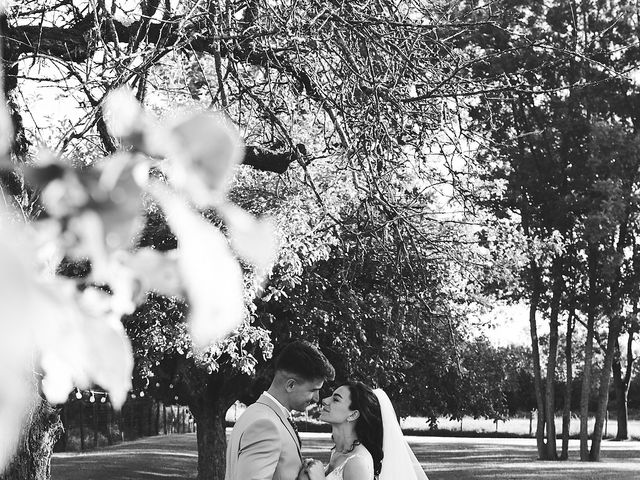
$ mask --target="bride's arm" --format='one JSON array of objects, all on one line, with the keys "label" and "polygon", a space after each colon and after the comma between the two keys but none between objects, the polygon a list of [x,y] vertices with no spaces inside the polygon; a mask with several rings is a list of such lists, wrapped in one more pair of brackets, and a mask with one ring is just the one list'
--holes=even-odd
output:
[{"label": "bride's arm", "polygon": [[343,471],[343,480],[373,480],[374,476],[373,463],[371,458],[358,455],[348,460]]}]

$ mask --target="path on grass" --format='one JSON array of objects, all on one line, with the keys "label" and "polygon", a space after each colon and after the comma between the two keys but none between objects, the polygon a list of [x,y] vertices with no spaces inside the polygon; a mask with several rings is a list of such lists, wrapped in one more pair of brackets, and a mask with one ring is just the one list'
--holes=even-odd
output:
[{"label": "path on grass", "polygon": [[[412,448],[431,480],[468,480],[475,479],[516,480],[530,480],[536,478],[550,480],[635,480],[640,479],[640,442],[617,442],[605,441],[602,445],[602,461],[597,463],[569,462],[544,462],[536,461],[535,439],[418,437],[407,437]],[[196,440],[195,434],[174,435],[151,437],[110,447],[87,453],[55,453],[52,462],[52,480],[187,480],[196,478],[197,461]],[[330,442],[328,434],[302,433],[304,456],[317,458],[327,462]],[[578,441],[570,441],[571,458],[578,458]]]}]

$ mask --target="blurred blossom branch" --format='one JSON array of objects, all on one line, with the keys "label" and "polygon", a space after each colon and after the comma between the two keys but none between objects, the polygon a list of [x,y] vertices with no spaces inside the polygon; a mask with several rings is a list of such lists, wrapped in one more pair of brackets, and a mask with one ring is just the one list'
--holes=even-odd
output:
[{"label": "blurred blossom branch", "polygon": [[[18,172],[31,187],[40,192],[43,213],[25,224],[10,204],[2,212],[0,223],[0,289],[6,309],[2,319],[0,379],[16,386],[14,400],[28,394],[30,386],[19,381],[33,368],[42,373],[41,390],[51,403],[63,403],[73,387],[88,388],[96,384],[108,391],[113,405],[119,409],[131,387],[133,363],[131,344],[119,319],[145,301],[148,290],[185,298],[189,306],[188,327],[196,351],[203,351],[238,327],[246,316],[243,275],[237,256],[264,276],[275,260],[277,247],[273,225],[269,219],[257,219],[225,198],[235,166],[243,160],[243,145],[233,125],[223,116],[207,112],[186,117],[170,125],[160,124],[143,109],[130,90],[124,88],[111,91],[101,106],[109,133],[120,141],[123,149],[83,169],[74,168],[47,152],[41,152],[35,163],[17,166],[10,162],[11,120],[5,103],[0,108],[2,169]],[[150,248],[133,249],[142,224],[145,204],[150,200],[158,203],[179,243],[177,249],[161,253]],[[89,275],[80,281],[56,275],[54,266],[64,259],[88,259],[92,265]],[[20,427],[14,420],[18,403],[1,403],[0,429],[17,442]],[[218,210],[229,236],[198,213],[205,208]],[[0,470],[11,456],[0,458]]]}]

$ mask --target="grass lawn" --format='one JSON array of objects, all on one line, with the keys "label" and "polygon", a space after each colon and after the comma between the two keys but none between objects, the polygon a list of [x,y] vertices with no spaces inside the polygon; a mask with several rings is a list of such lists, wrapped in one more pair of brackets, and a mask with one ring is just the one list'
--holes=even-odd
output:
[{"label": "grass lawn", "polygon": [[[549,480],[630,480],[640,478],[640,442],[603,442],[602,461],[597,463],[584,463],[576,461],[578,441],[571,441],[572,462],[536,462],[535,440],[531,439],[511,438],[478,438],[408,437],[409,442],[431,480],[464,480],[477,479],[530,480],[534,478]],[[177,480],[194,479],[196,475],[197,458],[195,434],[174,435],[151,437],[83,454],[73,453],[56,453],[52,462],[52,480]],[[329,434],[302,433],[304,455],[327,461],[330,444]]]},{"label": "grass lawn", "polygon": [[[501,434],[511,434],[523,436],[528,436],[531,426],[534,433],[536,426],[536,419],[534,415],[532,425],[528,418],[516,417],[503,421],[498,421],[497,425],[493,420],[484,418],[475,419],[470,417],[464,417],[462,421],[449,419],[444,417],[438,418],[438,428],[453,433],[461,432],[466,433],[493,434],[497,432]],[[427,431],[428,427],[427,419],[420,417],[408,417],[401,420],[403,429],[407,429]],[[628,423],[628,433],[633,438],[640,439],[640,419],[630,419]],[[610,417],[606,425],[606,436],[613,438],[617,432],[617,423],[615,419]],[[578,417],[573,417],[570,423],[570,434],[575,436],[579,435],[580,421]],[[556,430],[559,434],[562,430],[562,417],[555,417]],[[595,419],[591,416],[588,423],[589,431],[593,431]]]}]

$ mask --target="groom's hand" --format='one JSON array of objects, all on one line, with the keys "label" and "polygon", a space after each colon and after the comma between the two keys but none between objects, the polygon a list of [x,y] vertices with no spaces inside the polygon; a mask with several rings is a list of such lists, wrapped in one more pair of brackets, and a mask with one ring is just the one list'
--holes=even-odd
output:
[{"label": "groom's hand", "polygon": [[300,470],[296,479],[297,480],[309,480],[309,477],[307,471],[307,467],[310,459],[306,459],[308,460],[305,460]]}]

